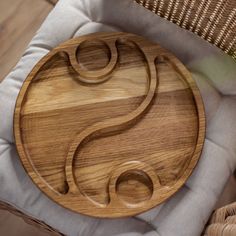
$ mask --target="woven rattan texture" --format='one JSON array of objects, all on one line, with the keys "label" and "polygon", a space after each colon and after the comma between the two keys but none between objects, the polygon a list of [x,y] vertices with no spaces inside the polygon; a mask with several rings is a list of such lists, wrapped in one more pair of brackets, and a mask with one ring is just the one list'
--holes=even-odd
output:
[{"label": "woven rattan texture", "polygon": [[188,30],[198,35],[204,39],[220,48],[235,59],[236,59],[236,1],[234,0],[165,0],[136,0],[136,2],[160,16],[178,25],[183,28]]},{"label": "woven rattan texture", "polygon": [[235,236],[236,234],[236,203],[234,203],[218,209],[214,212],[212,216],[209,224],[206,229],[204,236]]}]

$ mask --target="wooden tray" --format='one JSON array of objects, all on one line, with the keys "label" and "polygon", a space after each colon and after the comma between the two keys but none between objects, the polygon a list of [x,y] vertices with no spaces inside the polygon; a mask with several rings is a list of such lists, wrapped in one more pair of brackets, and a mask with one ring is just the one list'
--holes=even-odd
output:
[{"label": "wooden tray", "polygon": [[151,208],[163,202],[175,193],[186,181],[198,161],[203,145],[205,133],[205,119],[203,105],[199,91],[186,68],[170,53],[163,49],[158,45],[138,36],[125,33],[96,33],[67,41],[47,54],[34,68],[27,78],[20,92],[15,109],[14,129],[17,148],[24,167],[37,186],[52,199],[61,205],[76,212],[98,217],[119,217],[135,215]]}]

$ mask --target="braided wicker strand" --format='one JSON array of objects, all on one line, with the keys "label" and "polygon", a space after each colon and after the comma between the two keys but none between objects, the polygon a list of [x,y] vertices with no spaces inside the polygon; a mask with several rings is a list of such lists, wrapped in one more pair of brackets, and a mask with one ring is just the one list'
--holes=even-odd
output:
[{"label": "braided wicker strand", "polygon": [[234,203],[221,208],[220,208],[213,213],[209,226],[207,227],[205,232],[205,236],[218,236],[216,235],[223,236],[232,236],[236,235],[236,203]]}]

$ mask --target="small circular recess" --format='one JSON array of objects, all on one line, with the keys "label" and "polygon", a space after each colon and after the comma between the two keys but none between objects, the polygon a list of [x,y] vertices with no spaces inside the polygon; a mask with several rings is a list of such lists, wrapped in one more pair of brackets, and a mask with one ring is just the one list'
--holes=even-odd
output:
[{"label": "small circular recess", "polygon": [[152,197],[153,191],[153,185],[152,181],[148,175],[142,171],[140,170],[130,170],[121,174],[118,179],[116,183],[116,192],[119,198],[125,202],[129,204],[138,204],[144,202],[148,200]]},{"label": "small circular recess", "polygon": [[95,71],[100,70],[104,68],[108,65],[111,58],[111,53],[109,47],[103,41],[97,40],[86,40],[80,44],[76,52],[77,61],[82,70],[89,71]]}]

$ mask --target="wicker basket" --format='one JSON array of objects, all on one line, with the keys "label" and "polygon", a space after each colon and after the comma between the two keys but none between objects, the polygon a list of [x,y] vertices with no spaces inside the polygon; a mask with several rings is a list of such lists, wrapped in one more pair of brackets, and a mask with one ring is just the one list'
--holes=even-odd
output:
[{"label": "wicker basket", "polygon": [[210,220],[209,224],[206,228],[204,236],[235,236],[236,234],[236,203],[233,203],[219,209],[214,212]]},{"label": "wicker basket", "polygon": [[183,28],[188,30],[198,35],[209,42],[215,45],[236,59],[236,34],[235,30],[236,26],[236,0],[136,0],[136,2],[155,13],[164,18],[178,25]]},{"label": "wicker basket", "polygon": [[[137,3],[164,18],[180,26],[181,27],[194,33],[211,43],[215,45],[231,56],[236,60],[236,0],[159,0],[135,0]],[[213,213],[208,225],[203,234],[205,236],[236,236],[236,203],[233,203],[217,210]],[[6,203],[0,201],[0,209],[7,210],[14,214],[23,218],[26,223],[33,225],[44,231],[48,232],[51,235],[64,235],[46,224],[36,219],[30,217]],[[46,0],[52,4],[56,4],[57,0]]]}]

